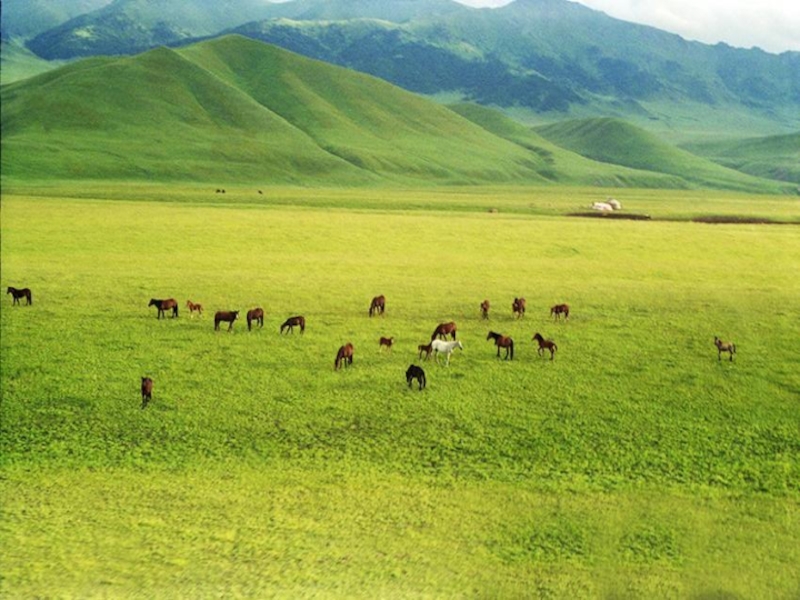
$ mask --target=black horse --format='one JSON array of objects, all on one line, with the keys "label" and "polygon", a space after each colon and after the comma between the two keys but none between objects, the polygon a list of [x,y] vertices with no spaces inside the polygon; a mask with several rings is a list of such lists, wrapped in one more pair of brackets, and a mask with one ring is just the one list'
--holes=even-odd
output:
[{"label": "black horse", "polygon": [[426,387],[426,376],[424,370],[420,367],[413,364],[409,366],[406,372],[406,378],[409,389],[412,385],[412,380],[417,379],[419,387],[419,391]]},{"label": "black horse", "polygon": [[214,329],[219,331],[219,326],[220,322],[229,322],[228,332],[232,330],[233,325],[239,314],[239,311],[219,311],[215,313],[214,322]]},{"label": "black horse", "polygon": [[32,304],[32,294],[30,289],[28,288],[17,289],[17,288],[9,286],[7,289],[7,294],[12,294],[12,305],[20,303],[19,300],[24,297],[28,305]]}]

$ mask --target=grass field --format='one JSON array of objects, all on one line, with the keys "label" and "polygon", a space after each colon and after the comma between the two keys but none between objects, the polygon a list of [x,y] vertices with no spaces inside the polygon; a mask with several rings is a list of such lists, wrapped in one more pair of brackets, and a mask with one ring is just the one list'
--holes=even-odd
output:
[{"label": "grass field", "polygon": [[[4,187],[2,202],[2,286],[32,287],[34,306],[13,306],[6,296],[0,314],[2,362],[0,586],[3,597],[157,598],[200,597],[796,598],[800,591],[800,366],[800,236],[793,226],[707,225],[687,221],[704,214],[757,216],[790,223],[800,221],[797,200],[714,193],[619,192],[625,209],[665,220],[640,222],[560,217],[608,193],[589,189],[371,190],[230,189],[224,197],[204,188],[106,185]],[[444,320],[456,320],[464,347],[446,367],[418,360],[415,349]],[[259,305],[268,313],[263,330],[213,331],[215,309],[246,310]],[[486,334],[490,328],[516,340],[514,361],[498,360]],[[173,296],[182,304],[180,318],[157,320],[148,299]],[[426,391],[408,390],[403,373],[411,362],[423,365],[429,378]],[[538,357],[531,337],[536,330],[559,343],[555,361]],[[332,359],[345,340],[355,345],[354,366],[335,373]],[[279,324],[294,313],[307,316],[307,333],[279,336]],[[736,341],[735,361],[718,361],[713,336]],[[155,379],[154,400],[141,411],[138,381],[145,374]],[[570,302],[570,321],[557,323],[548,318],[549,305]],[[386,294],[387,314],[368,319],[370,297]],[[516,295],[528,298],[527,316],[514,321],[509,305]],[[189,318],[186,299],[204,303],[205,316]],[[493,303],[489,322],[481,321],[478,305],[486,297]],[[378,352],[381,335],[396,337],[392,352]]]}]

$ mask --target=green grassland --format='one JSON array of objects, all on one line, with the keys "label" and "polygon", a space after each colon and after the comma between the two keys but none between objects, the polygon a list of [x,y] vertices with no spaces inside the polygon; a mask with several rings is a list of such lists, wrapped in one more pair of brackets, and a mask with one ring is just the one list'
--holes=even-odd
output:
[{"label": "green grassland", "polygon": [[[597,199],[598,190],[565,188],[409,190],[231,189],[223,196],[203,187],[97,184],[4,187],[2,202],[2,286],[31,286],[34,306],[1,305],[0,496],[0,588],[4,597],[159,598],[192,597],[669,597],[792,598],[800,591],[800,464],[798,326],[800,303],[800,241],[795,226],[705,225],[685,220],[705,212],[798,221],[796,200],[705,192],[702,199],[646,190],[618,193],[627,211],[655,213],[665,221],[639,222],[568,218],[561,215]],[[416,350],[440,321],[456,320],[464,346],[448,367],[418,360]],[[268,313],[263,330],[213,331],[213,311],[259,307]],[[489,328],[514,337],[514,361],[498,360],[486,334]],[[157,320],[149,298],[172,296],[181,302],[180,318]],[[531,337],[537,330],[559,344],[555,360],[538,357]],[[411,362],[425,366],[428,389],[408,389],[403,374]],[[349,340],[357,350],[352,368],[333,371],[335,350]],[[279,324],[294,313],[307,316],[307,333],[280,336]],[[718,361],[713,335],[736,341],[735,361]],[[146,410],[140,409],[139,377],[155,379],[154,400]],[[387,296],[387,313],[378,319],[366,316],[370,298],[380,292]],[[560,301],[573,306],[569,322],[552,322],[547,308]],[[528,298],[527,316],[513,320],[509,304],[516,295]],[[206,315],[190,319],[185,300],[204,303]],[[477,305],[486,297],[492,302],[491,319],[482,322]],[[395,336],[394,350],[379,352],[378,337]]]}]

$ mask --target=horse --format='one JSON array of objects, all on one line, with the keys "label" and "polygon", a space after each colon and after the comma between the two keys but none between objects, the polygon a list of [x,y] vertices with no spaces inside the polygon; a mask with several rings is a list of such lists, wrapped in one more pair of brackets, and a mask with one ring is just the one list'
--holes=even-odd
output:
[{"label": "horse", "polygon": [[550,315],[555,317],[556,320],[559,320],[561,314],[564,314],[566,320],[568,319],[570,310],[568,304],[559,304],[551,307],[550,311]]},{"label": "horse", "polygon": [[335,361],[334,366],[335,370],[339,370],[343,363],[346,368],[353,363],[354,346],[349,342],[339,348]]},{"label": "horse", "polygon": [[228,331],[231,331],[235,321],[238,317],[239,311],[219,311],[215,313],[214,322],[214,329],[219,331],[219,326],[220,322],[229,322]]},{"label": "horse", "polygon": [[250,332],[252,323],[254,321],[258,322],[259,327],[263,327],[264,319],[264,312],[262,308],[258,307],[248,311],[246,316],[248,329]]},{"label": "horse", "polygon": [[426,354],[426,360],[429,359],[432,352],[432,348],[431,343],[427,343],[429,344],[424,344],[418,345],[418,351],[419,357],[421,360],[423,352]]},{"label": "horse", "polygon": [[174,318],[178,317],[178,304],[176,300],[172,298],[167,299],[151,299],[147,307],[153,306],[157,306],[157,318],[160,319],[162,315],[166,318],[164,313],[168,310],[172,309],[172,317]]},{"label": "horse", "polygon": [[538,350],[538,354],[542,356],[545,349],[550,351],[551,356],[551,360],[553,360],[555,351],[557,350],[557,345],[551,340],[546,340],[537,332],[532,339],[538,341],[539,346]]},{"label": "horse", "polygon": [[296,316],[288,318],[280,327],[280,331],[282,335],[286,329],[288,333],[293,333],[293,328],[299,325],[301,334],[304,333],[305,327],[305,318],[302,316]]},{"label": "horse", "polygon": [[449,365],[451,355],[456,348],[463,350],[463,346],[461,342],[456,340],[452,341],[444,341],[436,339],[438,340],[432,340],[431,345],[434,352],[437,365],[439,362],[439,353],[444,353],[446,356],[446,364]]},{"label": "horse", "polygon": [[385,346],[390,351],[393,345],[393,337],[380,337],[379,344],[379,350],[383,350]]},{"label": "horse", "polygon": [[514,348],[514,343],[512,338],[500,334],[492,331],[490,331],[487,336],[486,340],[493,339],[497,349],[497,356],[499,359],[501,347],[506,350],[505,357],[506,360],[513,360]]},{"label": "horse", "polygon": [[150,377],[141,377],[141,388],[142,402],[141,409],[144,409],[151,400],[152,399],[153,381]]},{"label": "horse", "polygon": [[518,319],[524,316],[526,308],[526,302],[525,298],[514,298],[514,300],[512,303],[512,313],[515,314]]},{"label": "horse", "polygon": [[721,355],[724,351],[729,353],[729,359],[732,363],[733,356],[736,352],[736,347],[734,343],[730,342],[724,342],[719,338],[715,336],[714,341],[715,345],[718,350],[718,360],[722,361],[721,360]]},{"label": "horse", "polygon": [[489,319],[489,315],[490,303],[488,299],[483,301],[480,305],[481,312],[483,320],[487,320]]},{"label": "horse", "polygon": [[28,288],[17,289],[17,288],[9,286],[7,289],[7,294],[12,294],[12,305],[21,303],[19,301],[22,297],[26,298],[26,304],[28,305],[32,304],[32,291]]},{"label": "horse", "polygon": [[373,298],[370,305],[369,310],[369,316],[371,317],[375,314],[383,315],[385,310],[385,299],[384,295],[380,295]]},{"label": "horse", "polygon": [[194,312],[198,312],[198,314],[202,316],[203,309],[202,305],[198,303],[194,303],[190,300],[187,300],[186,306],[190,311],[190,316],[194,317],[193,316]]},{"label": "horse", "polygon": [[426,387],[426,378],[424,370],[420,367],[413,364],[409,366],[406,372],[406,378],[409,388],[411,388],[413,379],[417,379],[419,390],[421,390]]},{"label": "horse", "polygon": [[451,336],[452,340],[456,339],[456,322],[449,322],[447,323],[442,323],[438,325],[431,336],[432,341],[440,337],[443,339],[447,339],[447,335]]}]

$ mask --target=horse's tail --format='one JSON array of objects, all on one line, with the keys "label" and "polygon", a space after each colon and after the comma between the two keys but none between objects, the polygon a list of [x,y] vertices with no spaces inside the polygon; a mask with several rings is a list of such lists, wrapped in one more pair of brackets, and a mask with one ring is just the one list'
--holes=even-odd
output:
[{"label": "horse's tail", "polygon": [[509,357],[512,361],[513,360],[514,354],[514,344],[513,340],[510,340],[509,353]]}]

